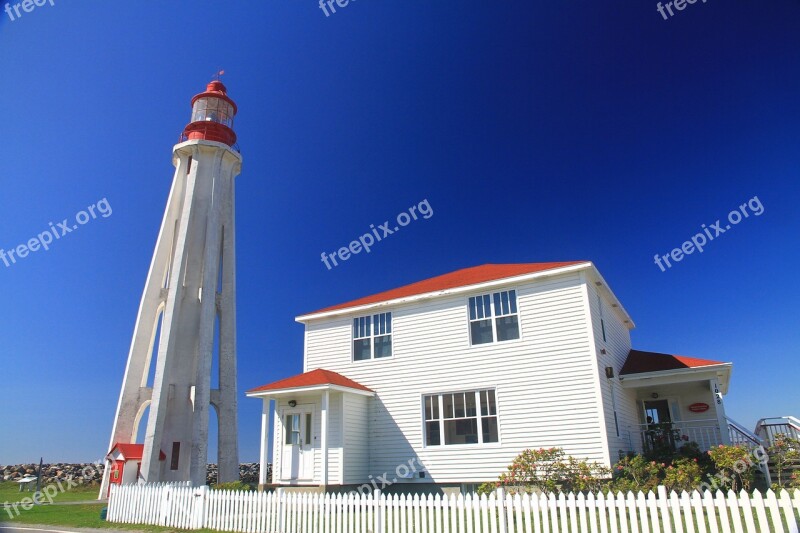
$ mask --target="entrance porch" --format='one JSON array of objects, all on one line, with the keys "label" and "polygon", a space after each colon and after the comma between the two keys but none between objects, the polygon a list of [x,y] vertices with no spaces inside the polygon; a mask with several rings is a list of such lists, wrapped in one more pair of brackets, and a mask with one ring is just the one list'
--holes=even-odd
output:
[{"label": "entrance porch", "polygon": [[367,476],[368,451],[367,442],[369,398],[375,395],[373,391],[337,373],[318,369],[248,391],[247,396],[263,399],[260,468],[259,485],[266,486],[268,482],[266,475],[269,458],[270,427],[272,427],[272,478],[270,486],[287,488],[296,487],[325,489],[329,486],[359,483]]},{"label": "entrance porch", "polygon": [[[632,351],[620,374],[620,382],[623,389],[628,391],[628,398],[634,402],[639,422],[628,428],[631,448],[638,453],[676,451],[688,443],[696,443],[702,452],[722,444],[726,445],[739,442],[744,438],[750,438],[726,418],[723,396],[727,394],[732,364],[728,363],[671,355]],[[752,444],[759,444],[756,438]]]}]

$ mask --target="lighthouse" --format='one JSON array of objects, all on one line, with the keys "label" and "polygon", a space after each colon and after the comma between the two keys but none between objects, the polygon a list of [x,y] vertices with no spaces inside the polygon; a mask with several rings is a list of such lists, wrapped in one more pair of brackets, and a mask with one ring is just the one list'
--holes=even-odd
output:
[{"label": "lighthouse", "polygon": [[[105,497],[110,483],[190,481],[195,487],[206,484],[210,408],[215,408],[218,422],[218,482],[238,481],[239,475],[237,424],[235,212],[234,207],[235,177],[240,173],[242,158],[237,148],[233,122],[238,109],[221,80],[213,80],[205,91],[193,97],[191,119],[173,150],[174,177],[139,309],[113,427],[100,498]],[[136,443],[138,426],[147,413],[144,442]],[[212,370],[218,366],[218,387],[212,389]]]}]

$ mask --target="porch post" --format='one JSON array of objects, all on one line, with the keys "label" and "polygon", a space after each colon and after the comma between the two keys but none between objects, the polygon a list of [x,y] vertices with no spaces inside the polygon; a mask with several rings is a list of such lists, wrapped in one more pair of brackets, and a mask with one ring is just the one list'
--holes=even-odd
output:
[{"label": "porch post", "polygon": [[268,453],[269,425],[269,409],[271,400],[268,398],[264,398],[263,400],[261,422],[261,436],[260,459],[259,484],[261,487],[267,483]]},{"label": "porch post", "polygon": [[725,413],[721,390],[717,378],[713,378],[709,380],[711,392],[714,398],[714,402],[717,419],[720,430],[720,435],[722,444],[727,445],[731,444],[727,420]]},{"label": "porch post", "polygon": [[321,475],[321,484],[323,487],[327,487],[328,481],[328,435],[329,399],[330,391],[327,389],[323,392],[321,410],[321,452],[322,456],[321,465],[322,470]]},{"label": "porch post", "polygon": [[272,484],[277,484],[282,478],[282,460],[283,448],[281,439],[285,438],[283,432],[279,432],[279,428],[283,421],[281,420],[282,416],[279,407],[279,397],[276,397],[273,402],[273,421],[274,426],[273,437],[273,453],[272,476]]}]

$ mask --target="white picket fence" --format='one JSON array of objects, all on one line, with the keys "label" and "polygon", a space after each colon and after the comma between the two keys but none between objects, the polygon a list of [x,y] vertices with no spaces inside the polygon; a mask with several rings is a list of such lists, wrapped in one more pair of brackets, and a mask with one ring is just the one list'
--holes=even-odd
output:
[{"label": "white picket fence", "polygon": [[741,492],[670,493],[660,486],[658,494],[584,494],[516,495],[504,494],[476,497],[471,495],[429,496],[386,495],[379,492],[367,495],[220,491],[171,485],[113,486],[108,506],[107,520],[111,522],[155,525],[186,529],[207,529],[236,532],[269,533],[567,533],[589,532],[610,533],[733,533],[756,532],[797,533],[800,520],[800,490],[749,494]]}]

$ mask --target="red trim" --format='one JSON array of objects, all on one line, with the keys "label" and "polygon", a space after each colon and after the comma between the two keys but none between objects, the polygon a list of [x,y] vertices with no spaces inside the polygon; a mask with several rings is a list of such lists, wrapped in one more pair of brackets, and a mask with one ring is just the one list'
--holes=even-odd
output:
[{"label": "red trim", "polygon": [[314,314],[371,304],[407,297],[477,284],[570,266],[588,262],[586,261],[570,261],[566,262],[536,263],[510,264],[487,264],[463,269],[421,281],[340,304],[324,308],[309,314]]},{"label": "red trim", "polygon": [[324,385],[335,385],[370,392],[375,392],[370,389],[338,373],[322,369],[318,369],[284,379],[259,387],[249,390],[248,393],[266,391],[273,391],[306,387]]},{"label": "red trim", "polygon": [[199,121],[188,124],[185,128],[181,138],[181,142],[188,140],[204,140],[220,142],[230,146],[236,143],[237,136],[232,129],[222,124],[211,121]]}]

